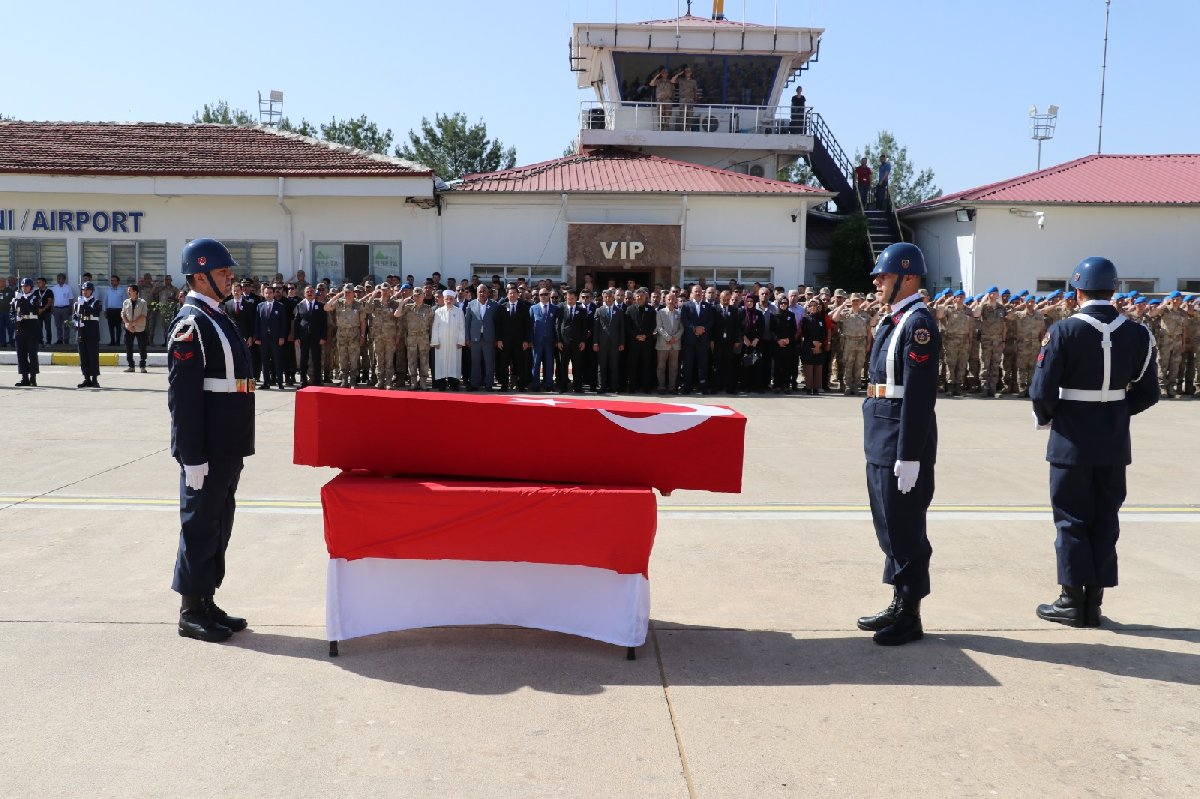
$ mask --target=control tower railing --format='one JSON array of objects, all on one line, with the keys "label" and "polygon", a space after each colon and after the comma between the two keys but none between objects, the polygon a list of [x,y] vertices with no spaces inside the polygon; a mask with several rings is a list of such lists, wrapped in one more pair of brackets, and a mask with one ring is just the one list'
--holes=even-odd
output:
[{"label": "control tower railing", "polygon": [[813,112],[809,108],[803,116],[793,117],[792,105],[768,106],[697,103],[686,107],[679,103],[666,104],[628,101],[586,101],[581,105],[580,126],[582,130],[655,131],[688,131],[714,133],[753,134],[812,135],[808,125]]}]

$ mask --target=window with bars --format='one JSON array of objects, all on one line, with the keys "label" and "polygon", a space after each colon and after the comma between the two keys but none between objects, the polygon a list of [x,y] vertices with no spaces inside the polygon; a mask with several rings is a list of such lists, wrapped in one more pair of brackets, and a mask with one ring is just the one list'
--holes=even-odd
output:
[{"label": "window with bars", "polygon": [[46,277],[50,282],[57,273],[67,273],[66,240],[56,240],[21,238],[0,238],[0,275],[13,275],[19,277]]},{"label": "window with bars", "polygon": [[700,278],[704,278],[707,284],[725,288],[731,279],[741,286],[749,285],[755,282],[766,284],[773,281],[773,268],[706,268],[684,268],[681,275],[682,283],[686,285],[697,283]]},{"label": "window with bars", "polygon": [[166,273],[166,240],[135,241],[82,239],[81,244],[81,272],[90,272],[97,281],[116,275],[123,284],[135,282],[144,274],[159,278]]},{"label": "window with bars", "polygon": [[278,241],[237,241],[221,240],[239,265],[236,271],[241,276],[249,276],[259,280],[272,280],[279,270]]},{"label": "window with bars", "polygon": [[1177,282],[1177,290],[1187,293],[1200,293],[1200,279],[1196,278],[1179,278]]}]

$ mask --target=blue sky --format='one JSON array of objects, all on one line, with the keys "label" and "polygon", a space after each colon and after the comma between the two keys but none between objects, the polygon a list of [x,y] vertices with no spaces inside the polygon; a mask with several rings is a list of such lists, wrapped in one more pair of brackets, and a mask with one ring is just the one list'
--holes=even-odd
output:
[{"label": "blue sky", "polygon": [[[254,110],[258,90],[282,89],[288,116],[317,122],[366,114],[401,140],[425,116],[458,110],[487,123],[491,134],[516,147],[519,164],[557,158],[575,135],[579,102],[592,97],[576,88],[566,60],[571,21],[623,21],[674,17],[677,0],[533,0],[507,3],[458,0],[371,2],[166,2],[80,3],[69,1],[53,4],[5,3],[0,16],[5,36],[0,112],[24,120],[188,121],[202,103],[225,99],[235,106]],[[1042,146],[1044,167],[1096,152],[1105,0],[909,0],[888,2],[836,0],[726,0],[728,18],[771,24],[778,6],[779,24],[826,28],[820,59],[802,78],[809,105],[822,113],[848,152],[871,141],[882,127],[893,131],[918,166],[932,168],[943,191],[949,192],[1023,174],[1036,166],[1036,144],[1028,138],[1028,107],[1060,106],[1056,138]],[[1183,81],[1200,18],[1198,0],[1113,0],[1111,15],[1103,148],[1106,153],[1196,152],[1200,117],[1193,86]],[[712,3],[699,1],[693,12],[708,15]]]}]

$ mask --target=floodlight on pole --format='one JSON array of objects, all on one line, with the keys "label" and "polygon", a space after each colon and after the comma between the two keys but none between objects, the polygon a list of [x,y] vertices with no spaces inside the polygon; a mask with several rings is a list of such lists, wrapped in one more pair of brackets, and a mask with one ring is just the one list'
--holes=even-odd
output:
[{"label": "floodlight on pole", "polygon": [[1036,105],[1031,105],[1029,109],[1030,127],[1030,137],[1037,142],[1038,146],[1037,170],[1041,169],[1041,148],[1042,142],[1053,138],[1056,126],[1056,120],[1059,109],[1057,105],[1050,104],[1045,113],[1039,113]]}]

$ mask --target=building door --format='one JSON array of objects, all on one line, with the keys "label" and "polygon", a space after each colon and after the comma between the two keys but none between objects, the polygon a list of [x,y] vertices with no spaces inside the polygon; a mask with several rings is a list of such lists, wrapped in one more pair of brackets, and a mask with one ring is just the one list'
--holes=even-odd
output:
[{"label": "building door", "polygon": [[343,244],[344,248],[345,276],[347,281],[358,284],[369,274],[370,260],[370,246],[366,244],[348,244]]},{"label": "building door", "polygon": [[602,290],[608,286],[610,280],[615,281],[617,287],[623,290],[627,288],[628,281],[633,280],[635,287],[646,286],[652,288],[650,271],[614,270],[616,271],[595,271],[594,276],[594,284],[597,290]]}]

